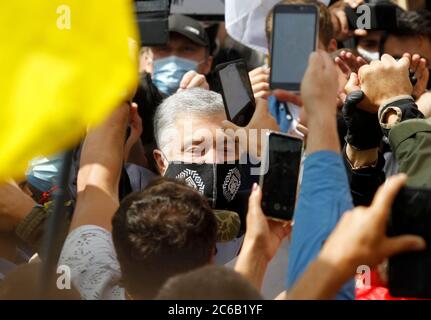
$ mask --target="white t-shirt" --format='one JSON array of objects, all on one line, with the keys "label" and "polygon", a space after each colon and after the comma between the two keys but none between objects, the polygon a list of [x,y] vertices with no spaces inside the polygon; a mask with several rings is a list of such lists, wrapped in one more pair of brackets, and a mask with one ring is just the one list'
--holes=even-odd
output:
[{"label": "white t-shirt", "polygon": [[[73,230],[67,237],[62,250],[59,261],[59,265],[65,265],[69,267],[71,271],[71,279],[74,286],[80,294],[82,299],[89,300],[125,300],[125,289],[119,286],[121,277],[121,271],[112,238],[112,234],[105,229],[95,225],[84,225]],[[215,259],[217,265],[223,265],[229,262],[237,255],[243,240],[243,236],[232,241],[225,243],[217,243],[217,252]]]},{"label": "white t-shirt", "polygon": [[82,299],[91,300],[125,300],[125,290],[119,286],[121,275],[120,266],[116,256],[111,233],[103,228],[93,225],[85,225],[75,229],[68,235],[63,247],[59,261],[59,265],[65,265],[69,267],[71,271],[71,279],[73,284],[80,294]]}]

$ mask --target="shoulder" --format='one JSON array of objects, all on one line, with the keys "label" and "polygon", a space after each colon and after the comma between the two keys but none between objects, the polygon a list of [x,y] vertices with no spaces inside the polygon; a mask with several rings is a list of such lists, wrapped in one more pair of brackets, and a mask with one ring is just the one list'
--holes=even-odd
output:
[{"label": "shoulder", "polygon": [[70,269],[72,281],[74,285],[80,293],[83,299],[115,299],[121,298],[121,290],[118,285],[121,277],[120,267],[117,259],[112,239],[111,233],[105,229],[94,225],[83,225],[73,230],[68,236],[64,244],[62,252],[59,261],[60,265],[66,266]]}]

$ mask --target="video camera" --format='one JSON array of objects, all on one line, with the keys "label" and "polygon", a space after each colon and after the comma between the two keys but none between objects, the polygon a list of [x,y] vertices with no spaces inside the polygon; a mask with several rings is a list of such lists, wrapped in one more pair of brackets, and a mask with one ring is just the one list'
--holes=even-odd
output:
[{"label": "video camera", "polygon": [[163,45],[167,43],[169,39],[169,32],[168,17],[169,17],[171,1],[169,0],[135,0],[135,9],[142,46],[154,46]]}]

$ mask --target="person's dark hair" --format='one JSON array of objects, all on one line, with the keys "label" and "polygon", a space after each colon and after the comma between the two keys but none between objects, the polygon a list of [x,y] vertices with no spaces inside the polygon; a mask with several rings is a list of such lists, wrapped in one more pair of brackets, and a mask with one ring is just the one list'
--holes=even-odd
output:
[{"label": "person's dark hair", "polygon": [[401,13],[398,17],[398,26],[397,30],[392,31],[389,33],[398,36],[422,36],[427,37],[431,42],[431,12],[427,10],[420,10],[416,11],[406,11]]},{"label": "person's dark hair", "polygon": [[131,194],[123,199],[112,221],[113,228],[112,232],[113,240],[122,274],[122,283],[129,294],[142,298],[148,299],[154,297],[164,282],[170,277],[209,264],[215,249],[217,224],[215,217],[206,199],[199,193],[182,182],[166,178],[158,178],[149,184],[143,191]]},{"label": "person's dark hair", "polygon": [[164,284],[156,298],[159,300],[261,300],[262,297],[256,288],[240,274],[231,269],[225,267],[215,266],[207,266],[184,274],[182,274],[171,278]]},{"label": "person's dark hair", "polygon": [[[319,7],[320,16],[319,23],[319,38],[322,43],[327,47],[330,43],[331,39],[335,38],[335,34],[331,18],[331,14],[327,6],[320,2],[316,0],[283,0],[277,4],[311,4],[315,5]],[[272,32],[273,18],[273,14],[274,8],[268,12],[266,19],[265,27],[266,37],[269,45],[271,37]]]}]

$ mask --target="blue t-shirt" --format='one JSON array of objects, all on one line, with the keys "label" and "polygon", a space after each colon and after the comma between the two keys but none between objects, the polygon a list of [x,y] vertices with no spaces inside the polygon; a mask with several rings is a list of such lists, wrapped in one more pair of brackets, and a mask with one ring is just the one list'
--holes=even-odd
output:
[{"label": "blue t-shirt", "polygon": [[270,96],[268,99],[268,107],[271,114],[275,119],[280,128],[280,132],[286,133],[288,132],[292,124],[293,118],[288,109],[287,105],[284,103],[277,100],[274,96]]},{"label": "blue t-shirt", "polygon": [[[294,224],[288,256],[287,288],[291,288],[295,282],[299,279],[310,263],[316,259],[324,242],[333,230],[343,214],[353,207],[349,185],[344,165],[340,154],[330,151],[319,151],[308,156],[305,160],[301,188],[296,209],[294,215]],[[354,299],[354,283],[353,279],[346,283],[336,297],[338,299]]]}]

